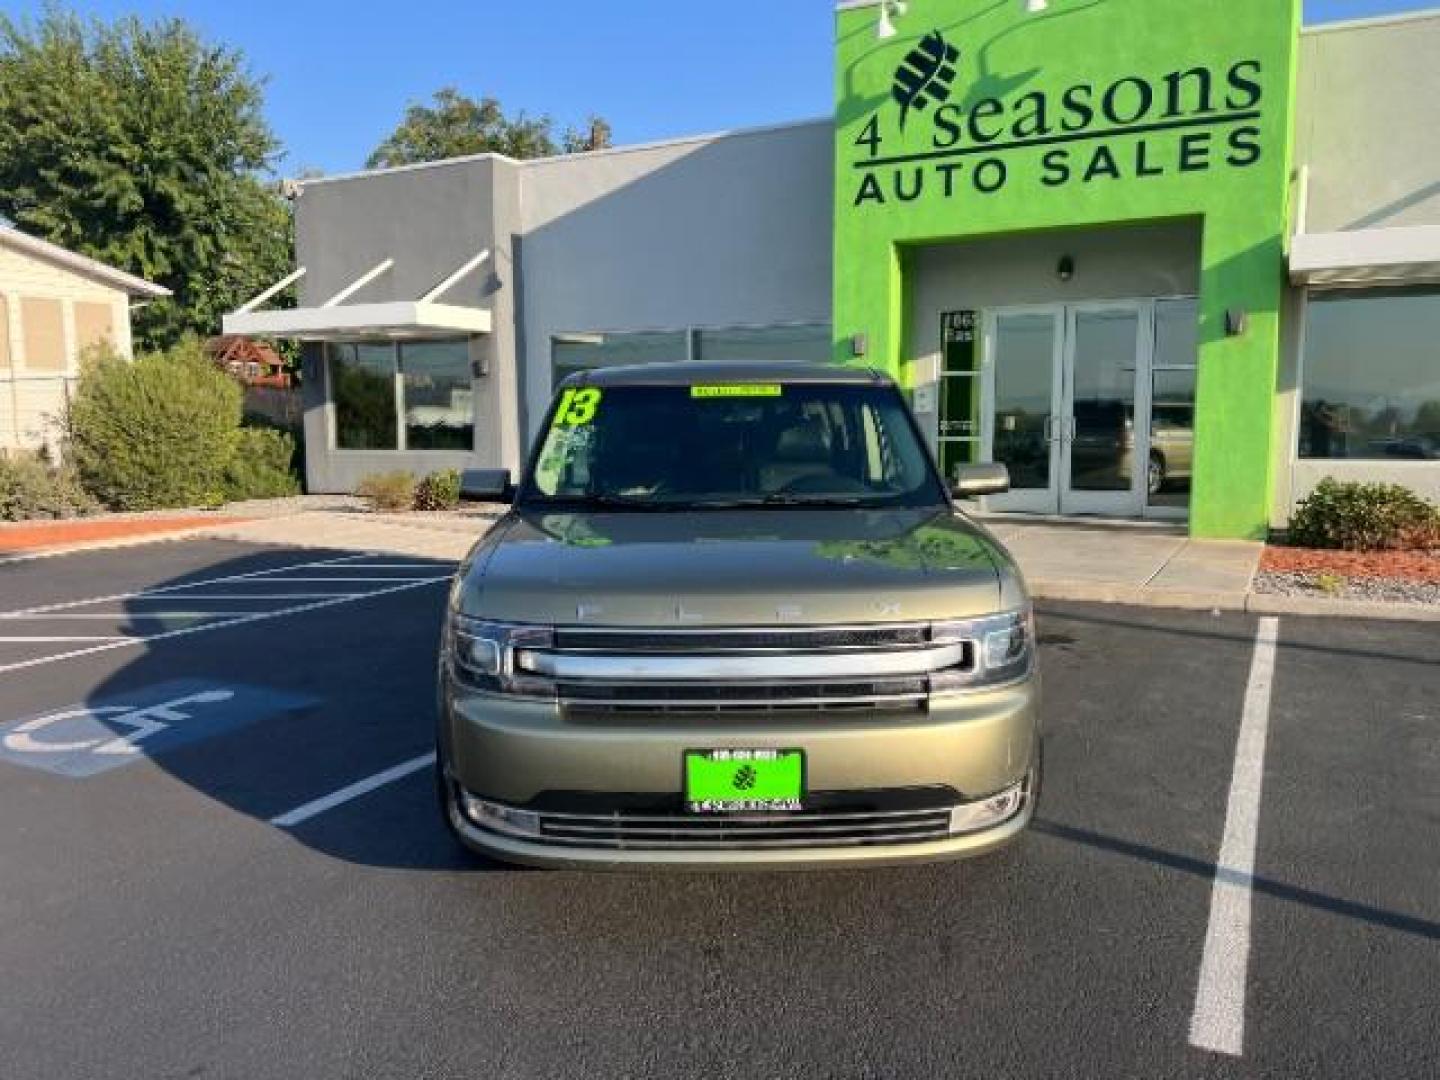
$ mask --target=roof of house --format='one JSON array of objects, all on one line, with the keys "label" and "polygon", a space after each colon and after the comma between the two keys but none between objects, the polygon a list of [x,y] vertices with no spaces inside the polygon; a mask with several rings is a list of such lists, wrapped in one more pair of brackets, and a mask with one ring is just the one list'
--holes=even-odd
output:
[{"label": "roof of house", "polygon": [[172,293],[169,289],[60,246],[27,234],[7,225],[0,225],[0,244],[54,263],[74,272],[94,278],[136,297],[153,298],[169,297]]},{"label": "roof of house", "polygon": [[205,341],[204,352],[218,363],[223,365],[234,361],[258,363],[270,367],[284,367],[285,362],[269,345],[241,335],[222,335]]}]

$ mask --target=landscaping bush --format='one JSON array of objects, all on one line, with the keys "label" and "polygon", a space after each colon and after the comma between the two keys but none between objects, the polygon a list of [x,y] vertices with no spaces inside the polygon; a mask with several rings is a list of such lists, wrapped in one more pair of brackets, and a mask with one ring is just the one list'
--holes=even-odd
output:
[{"label": "landscaping bush", "polygon": [[355,494],[370,501],[372,509],[386,511],[411,510],[415,503],[417,480],[412,473],[402,471],[366,476],[357,487]]},{"label": "landscaping bush", "polygon": [[244,427],[239,430],[233,455],[226,468],[224,479],[224,493],[227,501],[278,498],[296,495],[300,490],[299,479],[291,469],[295,455],[295,439],[287,433],[273,428]]},{"label": "landscaping bush", "polygon": [[106,505],[123,511],[218,503],[224,496],[227,470],[232,461],[239,435],[242,405],[241,388],[205,358],[197,340],[187,339],[169,351],[142,356],[132,363],[105,349],[87,358],[68,411],[69,438],[76,467],[86,489]]},{"label": "landscaping bush", "polygon": [[34,454],[14,457],[0,456],[0,521],[21,521],[39,518],[68,518],[97,512],[101,507],[84,490],[73,468],[64,466],[55,467]]},{"label": "landscaping bush", "polygon": [[1340,482],[1328,477],[1297,508],[1289,525],[1289,539],[1292,544],[1304,547],[1358,551],[1440,548],[1440,509],[1404,487],[1392,484]]},{"label": "landscaping bush", "polygon": [[415,493],[414,508],[418,511],[450,511],[458,508],[460,502],[461,476],[459,470],[444,470],[427,475],[418,485]]}]

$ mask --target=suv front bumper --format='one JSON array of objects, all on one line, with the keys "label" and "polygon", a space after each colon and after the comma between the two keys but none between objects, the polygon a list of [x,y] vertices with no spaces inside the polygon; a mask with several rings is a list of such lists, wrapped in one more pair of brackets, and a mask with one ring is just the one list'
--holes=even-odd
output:
[{"label": "suv front bumper", "polygon": [[[770,868],[889,864],[977,856],[1013,840],[1028,827],[1038,798],[1040,742],[1037,678],[1001,688],[933,698],[927,711],[738,719],[634,714],[608,723],[568,718],[556,704],[473,692],[449,683],[442,699],[440,754],[445,810],[452,830],[471,849],[507,861],[551,867]],[[1015,815],[984,831],[944,836],[944,829],[891,830],[875,823],[880,840],[817,836],[823,829],[799,829],[802,839],[778,848],[736,841],[685,845],[683,826],[660,847],[630,838],[598,837],[592,847],[571,833],[564,842],[481,826],[460,808],[460,791],[518,811],[578,820],[615,813],[650,799],[671,820],[683,813],[682,760],[687,749],[804,749],[808,792],[820,792],[843,813],[847,796],[859,807],[875,792],[948,791],[951,798],[916,812],[942,815],[1022,784],[1029,786]],[[825,818],[776,820],[809,820],[828,829]],[[583,802],[585,818],[571,812]]]}]

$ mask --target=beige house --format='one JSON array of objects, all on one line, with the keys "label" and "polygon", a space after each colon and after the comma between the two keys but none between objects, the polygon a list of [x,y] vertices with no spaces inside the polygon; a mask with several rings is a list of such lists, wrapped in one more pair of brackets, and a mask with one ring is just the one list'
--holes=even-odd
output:
[{"label": "beige house", "polygon": [[12,228],[0,225],[0,452],[56,446],[64,406],[78,371],[80,357],[88,347],[107,340],[126,357],[131,354],[130,304],[134,300],[150,300],[170,295],[170,290]]}]

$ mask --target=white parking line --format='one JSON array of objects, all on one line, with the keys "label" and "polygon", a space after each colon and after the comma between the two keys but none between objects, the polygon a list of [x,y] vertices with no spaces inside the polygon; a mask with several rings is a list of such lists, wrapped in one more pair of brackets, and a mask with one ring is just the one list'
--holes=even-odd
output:
[{"label": "white parking line", "polygon": [[360,554],[319,561],[312,561],[257,571],[172,585],[155,587],[127,593],[114,594],[21,609],[0,613],[0,617],[36,614],[90,606],[101,603],[117,601],[126,601],[138,598],[168,594],[208,586],[275,576],[291,571],[351,562],[373,556],[365,554]]},{"label": "white parking line", "polygon": [[1199,1049],[1235,1056],[1243,1054],[1248,963],[1251,944],[1252,895],[1266,747],[1277,651],[1279,619],[1266,617],[1260,621],[1239,732],[1224,834],[1217,864],[1209,920],[1190,1031],[1190,1043]]},{"label": "white parking line", "polygon": [[271,819],[270,824],[284,828],[291,828],[348,802],[363,796],[379,788],[401,780],[434,764],[435,754],[431,752],[351,784],[332,793],[302,805],[286,813]]},{"label": "white parking line", "polygon": [[169,610],[144,612],[130,611],[108,612],[66,612],[50,614],[44,613],[35,615],[17,614],[0,615],[0,624],[7,620],[13,622],[42,622],[72,620],[144,620],[151,621],[169,618],[193,618],[236,617],[253,614],[255,611],[178,611]]},{"label": "white parking line", "polygon": [[331,607],[408,591],[441,582],[448,582],[450,578],[434,578],[407,582],[388,588],[363,593],[332,596],[322,600],[272,611],[259,612],[242,617],[143,636],[129,637],[79,649],[0,666],[0,675],[113,650],[203,633],[320,610]]}]

